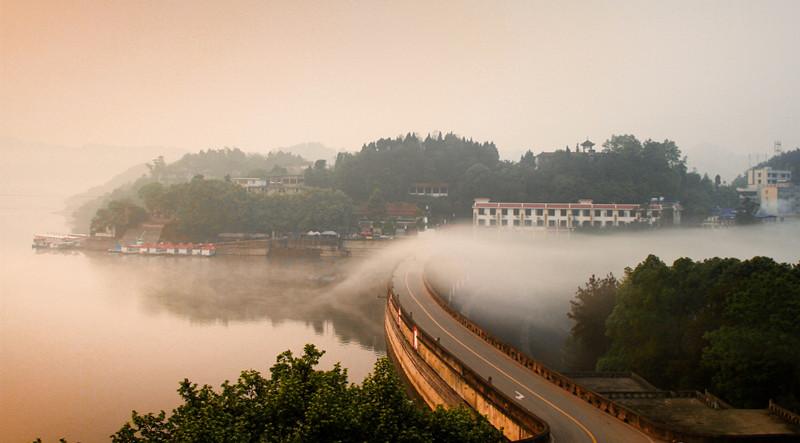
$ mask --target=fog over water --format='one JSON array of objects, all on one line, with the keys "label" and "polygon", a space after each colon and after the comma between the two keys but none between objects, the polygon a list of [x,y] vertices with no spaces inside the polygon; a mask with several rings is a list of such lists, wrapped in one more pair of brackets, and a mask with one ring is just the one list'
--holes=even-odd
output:
[{"label": "fog over water", "polygon": [[777,261],[796,263],[800,260],[800,222],[781,223],[710,230],[699,228],[653,230],[631,233],[573,234],[505,234],[497,231],[464,229],[451,231],[429,242],[426,251],[437,259],[444,257],[459,264],[463,273],[455,277],[466,278],[466,282],[453,296],[452,301],[460,310],[504,340],[556,367],[561,364],[561,349],[571,326],[566,316],[570,299],[574,297],[577,288],[582,285],[593,275],[604,276],[609,273],[622,278],[625,267],[634,267],[650,254],[655,254],[669,265],[680,256],[700,260],[717,256],[746,259],[761,255],[771,257]]},{"label": "fog over water", "polygon": [[60,197],[0,195],[0,230],[5,247],[0,282],[0,441],[26,441],[38,436],[51,440],[61,436],[86,442],[103,441],[129,417],[130,410],[146,411],[169,410],[177,404],[176,383],[184,378],[216,386],[250,368],[266,371],[278,353],[290,348],[297,353],[310,341],[327,351],[322,367],[341,361],[355,383],[362,379],[385,349],[382,325],[385,285],[396,263],[412,255],[424,260],[454,259],[466,269],[467,285],[455,293],[452,302],[465,313],[503,339],[558,367],[562,345],[570,327],[566,313],[576,288],[593,275],[622,274],[625,267],[634,266],[652,252],[669,263],[682,255],[700,259],[716,256],[750,257],[763,254],[788,263],[800,261],[800,224],[788,223],[716,230],[678,229],[623,233],[549,235],[544,233],[501,234],[495,231],[452,228],[399,241],[367,258],[332,261],[277,261],[259,257],[180,258],[123,256],[101,253],[32,251],[29,244],[33,232],[64,230]]},{"label": "fog over water", "polygon": [[64,231],[64,218],[53,212],[62,209],[60,197],[0,196],[0,230],[4,247],[0,277],[0,442],[30,441],[37,436],[51,442],[62,436],[72,441],[106,441],[130,416],[130,410],[146,411],[171,410],[179,401],[176,390],[182,378],[217,386],[226,379],[234,380],[242,369],[268,370],[278,353],[288,349],[301,353],[305,343],[313,343],[327,351],[321,362],[326,369],[339,360],[348,368],[351,380],[359,383],[385,348],[381,319],[384,300],[376,298],[382,291],[370,288],[378,279],[361,280],[361,285],[339,284],[348,268],[358,266],[357,261],[272,263],[263,257],[239,258],[223,257],[205,258],[128,257],[95,252],[37,252],[29,248],[33,232]]}]

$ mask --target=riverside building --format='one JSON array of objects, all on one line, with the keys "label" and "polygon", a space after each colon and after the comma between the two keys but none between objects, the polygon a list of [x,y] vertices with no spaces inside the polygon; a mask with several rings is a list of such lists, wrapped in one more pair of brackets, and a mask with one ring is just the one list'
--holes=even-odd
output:
[{"label": "riverside building", "polygon": [[679,224],[681,208],[678,203],[667,203],[660,199],[653,199],[649,205],[605,203],[595,203],[591,200],[580,200],[576,203],[528,203],[494,202],[487,198],[476,198],[473,205],[473,226],[502,229],[573,230],[577,228],[603,228],[625,226],[633,224],[645,224],[652,225],[667,221],[671,224]]},{"label": "riverside building", "polygon": [[792,183],[791,171],[787,170],[776,170],[769,167],[764,167],[760,168],[752,168],[747,171],[747,187],[736,188],[741,200],[750,199],[757,203],[761,203],[762,193],[762,189],[766,187],[790,187]]},{"label": "riverside building", "polygon": [[249,193],[265,193],[269,195],[282,194],[299,194],[307,191],[304,181],[304,175],[300,174],[287,174],[285,175],[275,175],[264,178],[235,177],[230,179],[232,183],[236,184],[242,187]]}]

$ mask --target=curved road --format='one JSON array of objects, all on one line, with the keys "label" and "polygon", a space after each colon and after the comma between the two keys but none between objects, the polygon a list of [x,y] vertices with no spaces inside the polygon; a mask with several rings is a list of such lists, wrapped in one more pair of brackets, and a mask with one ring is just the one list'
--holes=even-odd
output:
[{"label": "curved road", "polygon": [[415,259],[409,259],[400,264],[392,277],[395,291],[402,306],[413,315],[414,321],[426,332],[433,337],[439,337],[441,345],[479,374],[486,378],[491,377],[493,384],[510,398],[515,398],[519,405],[530,411],[547,422],[551,429],[551,442],[642,442],[655,443],[656,441],[634,428],[597,409],[532,372],[487,343],[460,324],[439,306],[425,288],[422,276],[423,265]]}]

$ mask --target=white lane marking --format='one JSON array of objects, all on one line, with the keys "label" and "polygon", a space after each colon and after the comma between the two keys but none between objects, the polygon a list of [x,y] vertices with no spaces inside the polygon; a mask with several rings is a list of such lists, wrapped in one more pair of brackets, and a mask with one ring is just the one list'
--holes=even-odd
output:
[{"label": "white lane marking", "polygon": [[[598,443],[593,434],[576,419],[525,385],[524,385],[513,377],[495,365],[458,339],[441,325],[420,302],[412,291],[408,282],[409,271],[405,271],[404,282],[409,293],[418,305],[429,318],[444,332],[469,351],[516,383],[524,389],[538,398],[574,422],[592,439],[593,443]],[[635,431],[651,443],[656,443],[646,433],[629,425],[627,426]],[[551,432],[551,441],[555,440]],[[500,356],[509,357],[501,353]],[[509,361],[517,363],[509,358]]]},{"label": "white lane marking", "polygon": [[517,400],[522,400],[524,397],[524,395],[520,393],[521,392],[515,390],[515,396]]},{"label": "white lane marking", "polygon": [[551,407],[575,423],[590,439],[593,443],[597,443],[597,439],[591,431],[578,420],[574,417],[525,385],[506,372],[501,369],[493,363],[462,342],[440,324],[421,303],[411,289],[408,280],[408,273],[406,271],[404,281],[409,294],[428,317],[433,322],[446,334],[454,340],[487,364],[492,367],[525,390],[538,398],[543,402]]}]

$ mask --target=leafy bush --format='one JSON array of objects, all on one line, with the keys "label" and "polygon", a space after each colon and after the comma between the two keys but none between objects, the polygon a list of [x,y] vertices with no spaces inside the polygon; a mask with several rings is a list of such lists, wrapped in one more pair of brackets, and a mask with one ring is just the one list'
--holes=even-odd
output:
[{"label": "leafy bush", "polygon": [[111,437],[114,443],[195,441],[210,442],[357,442],[388,441],[405,442],[502,442],[502,435],[490,425],[484,417],[478,417],[463,407],[445,410],[441,408],[432,411],[419,409],[407,398],[388,358],[379,359],[372,372],[360,386],[348,382],[347,371],[337,364],[329,372],[315,369],[323,352],[307,344],[301,357],[294,357],[289,350],[279,355],[268,379],[255,370],[243,371],[236,383],[224,382],[219,393],[207,385],[199,387],[185,379],[177,390],[184,402],[168,416],[165,412],[142,414],[133,411],[131,420]]}]

